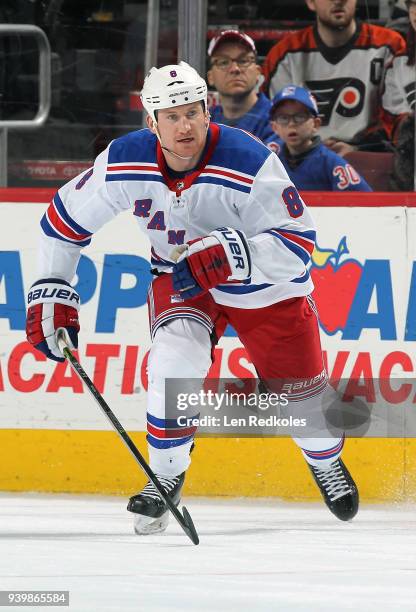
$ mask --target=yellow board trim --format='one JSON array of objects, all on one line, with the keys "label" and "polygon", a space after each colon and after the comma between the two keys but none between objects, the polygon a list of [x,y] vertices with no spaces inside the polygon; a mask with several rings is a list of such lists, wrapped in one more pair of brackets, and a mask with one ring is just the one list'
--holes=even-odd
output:
[{"label": "yellow board trim", "polygon": [[[27,491],[112,494],[129,495],[142,487],[145,478],[136,462],[114,432],[104,431],[42,430],[2,430],[0,436],[0,491]],[[213,438],[198,438],[186,483],[185,494],[205,496],[238,496],[261,497],[275,496],[286,500],[305,501],[318,499],[319,495],[299,450],[291,439]],[[343,457],[359,487],[361,499],[369,501],[416,501],[416,441],[400,439],[351,439],[346,442]],[[146,449],[145,433],[139,432],[131,435],[141,451]]]}]

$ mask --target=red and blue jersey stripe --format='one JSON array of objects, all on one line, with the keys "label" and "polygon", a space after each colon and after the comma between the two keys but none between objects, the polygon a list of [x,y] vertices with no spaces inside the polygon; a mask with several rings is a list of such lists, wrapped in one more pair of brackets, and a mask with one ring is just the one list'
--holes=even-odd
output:
[{"label": "red and blue jersey stripe", "polygon": [[265,231],[281,241],[285,246],[287,248],[301,259],[305,265],[309,263],[313,251],[315,246],[316,234],[315,230],[308,230],[303,232],[294,230],[284,229],[272,228]]},{"label": "red and blue jersey stripe", "polygon": [[164,183],[165,182],[157,163],[147,162],[148,163],[138,162],[121,162],[116,163],[109,163],[107,167],[106,182],[117,181],[152,181]]},{"label": "red and blue jersey stripe", "polygon": [[225,167],[211,165],[207,165],[195,180],[194,184],[207,183],[219,185],[234,189],[246,193],[250,193],[254,177],[250,175],[241,172],[237,172]]},{"label": "red and blue jersey stripe", "polygon": [[58,193],[56,193],[52,201],[41,220],[41,225],[42,229],[46,235],[67,242],[81,246],[87,246],[91,241],[92,233],[81,226],[69,215]]}]

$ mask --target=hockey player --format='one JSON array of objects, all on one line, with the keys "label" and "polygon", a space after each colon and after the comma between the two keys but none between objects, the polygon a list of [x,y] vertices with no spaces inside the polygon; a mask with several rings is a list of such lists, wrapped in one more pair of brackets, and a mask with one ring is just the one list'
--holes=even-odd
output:
[{"label": "hockey player", "polygon": [[261,70],[257,62],[257,52],[255,44],[252,38],[243,32],[236,30],[224,30],[209,43],[208,54],[210,65],[207,75],[208,84],[216,88],[219,95],[219,104],[210,108],[212,121],[246,130],[264,141],[272,135],[272,131],[268,119],[271,104],[269,99],[263,93],[258,91],[262,79]]},{"label": "hockey player", "polygon": [[357,0],[305,0],[308,8],[316,13],[316,24],[287,35],[270,50],[264,62],[265,88],[271,98],[285,86],[293,83],[311,90],[317,100],[320,117],[322,121],[321,135],[324,143],[342,156],[356,148],[371,150],[382,150],[389,134],[385,129],[381,107],[381,98],[385,69],[394,56],[404,51],[404,41],[398,33],[383,27],[359,22],[354,18]]},{"label": "hockey player", "polygon": [[279,148],[278,154],[289,177],[296,187],[301,190],[344,191],[372,191],[367,183],[347,161],[332,151],[322,143],[319,134],[320,121],[316,101],[310,92],[304,88],[288,85],[276,94],[273,100],[270,117],[272,126],[278,137],[276,144]]},{"label": "hockey player", "polygon": [[[70,285],[75,273],[81,248],[90,243],[92,234],[122,211],[130,210],[150,240],[155,278],[149,290],[149,313],[152,343],[148,364],[148,440],[150,465],[174,503],[179,503],[195,430],[165,417],[164,380],[174,378],[204,379],[211,364],[211,349],[228,322],[234,326],[265,385],[277,379],[296,379],[306,383],[289,396],[307,411],[317,407],[327,384],[314,305],[309,296],[313,285],[306,266],[314,246],[315,231],[310,214],[275,154],[253,137],[238,129],[209,123],[206,82],[185,62],[149,70],[141,97],[148,114],[147,128],[116,139],[99,155],[91,169],[60,188],[41,221],[42,233],[37,280],[28,294],[27,340],[52,359],[63,360],[55,341],[56,328],[65,326],[73,343],[77,347],[79,298]],[[295,438],[331,511],[343,521],[352,518],[358,510],[358,494],[354,482],[339,457],[345,440],[341,434],[335,438],[328,430],[318,438]],[[135,531],[140,534],[165,530],[169,512],[150,482],[129,500],[128,509],[135,514]]]}]

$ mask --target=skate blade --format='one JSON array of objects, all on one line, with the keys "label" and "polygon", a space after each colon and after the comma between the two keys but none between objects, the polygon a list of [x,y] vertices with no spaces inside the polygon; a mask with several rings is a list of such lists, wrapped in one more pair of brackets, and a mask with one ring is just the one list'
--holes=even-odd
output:
[{"label": "skate blade", "polygon": [[134,530],[137,535],[147,535],[164,532],[168,526],[169,520],[169,513],[165,512],[161,517],[157,518],[148,517],[140,515],[134,517]]}]

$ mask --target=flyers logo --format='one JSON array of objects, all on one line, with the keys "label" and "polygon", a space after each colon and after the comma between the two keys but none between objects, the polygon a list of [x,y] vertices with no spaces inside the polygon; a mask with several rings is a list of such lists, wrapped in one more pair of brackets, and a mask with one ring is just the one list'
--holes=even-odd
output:
[{"label": "flyers logo", "polygon": [[322,121],[323,126],[328,125],[334,113],[347,118],[355,117],[359,115],[363,108],[365,96],[365,84],[360,80],[356,78],[337,78],[318,81],[306,81],[305,85],[310,90],[317,100],[319,115]]}]

